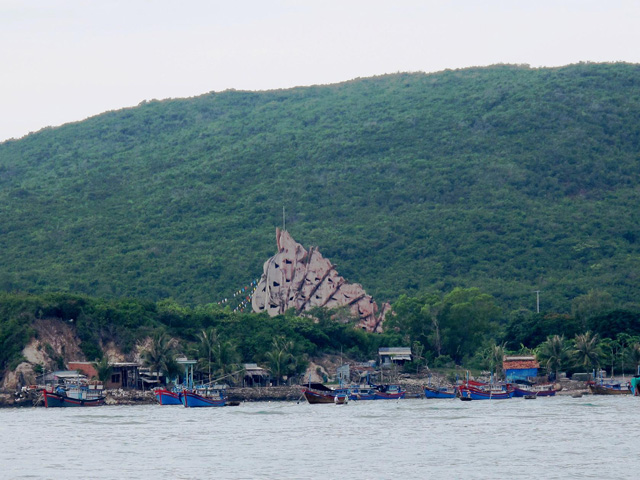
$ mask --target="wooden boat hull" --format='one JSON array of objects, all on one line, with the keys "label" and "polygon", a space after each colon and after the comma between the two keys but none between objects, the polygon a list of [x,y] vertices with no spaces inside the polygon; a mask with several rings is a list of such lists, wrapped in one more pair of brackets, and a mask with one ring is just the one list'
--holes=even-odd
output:
[{"label": "wooden boat hull", "polygon": [[222,397],[211,397],[200,395],[186,390],[182,392],[181,398],[183,405],[188,408],[205,407],[223,407],[226,403],[226,399]]},{"label": "wooden boat hull", "polygon": [[303,394],[309,404],[326,404],[335,403],[335,394],[332,392],[321,392],[309,389],[303,389]]},{"label": "wooden boat hull", "polygon": [[599,395],[629,395],[633,392],[627,388],[612,388],[601,385],[595,385],[589,384],[588,387],[592,394]]},{"label": "wooden boat hull", "polygon": [[456,397],[456,391],[447,390],[443,390],[432,387],[424,386],[424,393],[426,398],[445,399],[451,399]]},{"label": "wooden boat hull", "polygon": [[156,389],[155,392],[155,396],[158,401],[159,405],[183,405],[181,398],[181,393],[175,392],[170,391],[165,389]]},{"label": "wooden boat hull", "polygon": [[103,397],[92,399],[77,399],[69,397],[65,395],[45,391],[43,391],[45,408],[62,407],[83,407],[102,406],[105,402],[105,397]]}]

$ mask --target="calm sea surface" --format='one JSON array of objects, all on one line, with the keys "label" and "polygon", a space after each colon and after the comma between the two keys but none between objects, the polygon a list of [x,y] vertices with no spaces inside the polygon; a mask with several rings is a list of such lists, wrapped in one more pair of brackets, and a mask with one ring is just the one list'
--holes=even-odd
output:
[{"label": "calm sea surface", "polygon": [[459,478],[640,478],[640,429],[637,421],[640,410],[640,398],[628,397],[585,396],[579,399],[558,396],[533,400],[517,399],[499,401],[419,400],[351,402],[346,406],[287,403],[247,403],[237,407],[188,409],[177,406],[109,406],[81,409],[0,409],[0,479],[245,479],[320,478],[324,479]]}]

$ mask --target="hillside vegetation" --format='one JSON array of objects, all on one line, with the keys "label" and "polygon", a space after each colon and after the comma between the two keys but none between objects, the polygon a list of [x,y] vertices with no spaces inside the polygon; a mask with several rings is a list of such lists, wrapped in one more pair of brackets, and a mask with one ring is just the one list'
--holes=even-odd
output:
[{"label": "hillside vegetation", "polygon": [[508,309],[535,308],[535,290],[541,290],[541,311],[568,312],[572,299],[595,288],[610,293],[618,306],[636,303],[640,258],[640,66],[627,64],[582,64],[552,69],[532,69],[522,66],[499,66],[424,74],[401,74],[354,80],[342,84],[260,92],[225,91],[188,99],[152,101],[57,128],[49,128],[0,146],[0,290],[32,292],[65,291],[105,298],[134,297],[155,302],[169,297],[189,306],[214,303],[261,275],[263,262],[275,252],[274,232],[286,206],[287,228],[299,243],[318,246],[348,281],[360,283],[379,301],[460,287],[479,287]]}]

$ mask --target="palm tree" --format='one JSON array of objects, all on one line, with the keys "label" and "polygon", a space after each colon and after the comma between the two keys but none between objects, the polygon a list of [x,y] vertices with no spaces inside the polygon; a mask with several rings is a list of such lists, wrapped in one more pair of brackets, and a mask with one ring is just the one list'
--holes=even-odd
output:
[{"label": "palm tree", "polygon": [[282,337],[275,337],[273,341],[273,349],[265,354],[269,362],[269,369],[276,379],[276,385],[278,385],[284,374],[289,372],[295,361],[295,357],[291,352],[294,347],[293,341],[287,341]]},{"label": "palm tree", "polygon": [[546,341],[539,345],[536,355],[542,362],[547,370],[547,372],[554,371],[556,380],[558,379],[558,372],[567,365],[570,357],[568,347],[564,335],[554,335],[547,337]]},{"label": "palm tree", "polygon": [[235,346],[231,341],[218,341],[215,345],[213,352],[213,365],[217,374],[222,378],[226,377],[230,374],[238,370],[239,366],[239,355]]},{"label": "palm tree", "polygon": [[628,348],[627,353],[628,358],[635,366],[635,375],[640,374],[640,343],[634,343]]},{"label": "palm tree", "polygon": [[598,334],[593,334],[588,330],[585,334],[577,334],[574,340],[574,348],[572,352],[574,358],[579,366],[589,366],[598,370],[600,363],[601,354],[599,342],[600,340]]},{"label": "palm tree", "polygon": [[207,369],[208,373],[208,380],[211,384],[211,377],[213,361],[213,355],[216,345],[218,342],[218,336],[216,331],[213,327],[203,331],[199,334],[197,336],[200,342],[199,349],[198,347],[199,362],[201,366]]},{"label": "palm tree", "polygon": [[174,338],[170,338],[163,332],[157,332],[152,338],[147,348],[142,351],[141,357],[143,364],[156,372],[158,386],[160,383],[160,371],[162,371],[167,375],[178,372],[178,366],[175,360],[177,342]]},{"label": "palm tree", "polygon": [[113,368],[111,364],[107,355],[104,355],[101,360],[97,360],[93,364],[94,368],[96,369],[98,380],[104,384],[110,379]]}]

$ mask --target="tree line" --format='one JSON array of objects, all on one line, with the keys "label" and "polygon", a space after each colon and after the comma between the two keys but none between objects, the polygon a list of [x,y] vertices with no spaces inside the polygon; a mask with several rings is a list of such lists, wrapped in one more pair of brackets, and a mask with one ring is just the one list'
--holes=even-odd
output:
[{"label": "tree line", "polygon": [[[542,313],[520,310],[505,314],[495,298],[477,288],[456,288],[446,293],[427,293],[416,296],[403,295],[393,304],[382,334],[371,334],[356,328],[356,320],[345,313],[318,309],[303,318],[292,310],[272,318],[266,314],[240,313],[216,304],[188,307],[171,300],[153,302],[131,299],[103,299],[63,293],[37,295],[0,292],[0,370],[13,370],[23,360],[22,349],[36,334],[33,322],[55,319],[67,322],[80,340],[80,347],[87,359],[107,368],[103,346],[113,341],[125,355],[141,352],[142,360],[156,371],[175,372],[175,356],[180,354],[197,359],[199,372],[210,381],[223,377],[234,379],[244,363],[257,363],[269,370],[275,383],[301,375],[306,369],[311,358],[338,352],[355,362],[376,359],[379,347],[411,346],[414,360],[405,367],[409,372],[425,366],[431,368],[459,366],[497,370],[505,353],[535,354],[549,373],[587,371],[604,368],[612,374],[637,371],[640,360],[640,310],[618,308],[608,293],[594,290],[573,300],[570,314]],[[49,367],[63,367],[63,359],[55,356],[51,346],[44,346],[57,364]]]}]

